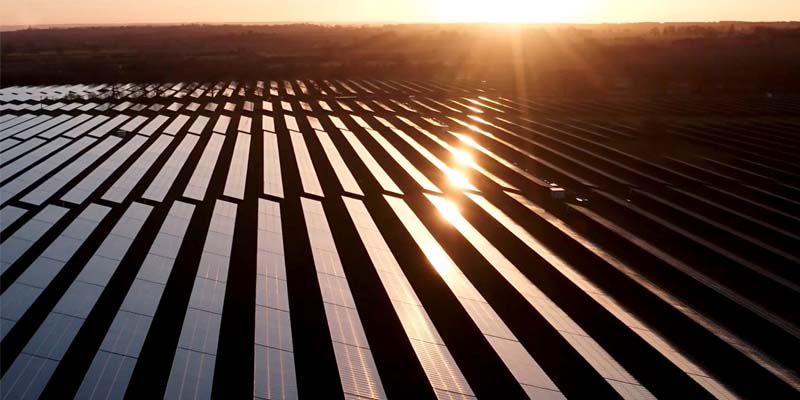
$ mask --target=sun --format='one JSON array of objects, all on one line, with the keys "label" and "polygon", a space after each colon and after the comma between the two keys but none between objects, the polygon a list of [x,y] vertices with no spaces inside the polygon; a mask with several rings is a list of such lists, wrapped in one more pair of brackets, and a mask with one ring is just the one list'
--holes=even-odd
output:
[{"label": "sun", "polygon": [[541,22],[547,23],[562,22],[578,22],[587,16],[592,0],[437,0],[435,4],[435,11],[438,19],[444,22],[477,22],[510,23]]}]

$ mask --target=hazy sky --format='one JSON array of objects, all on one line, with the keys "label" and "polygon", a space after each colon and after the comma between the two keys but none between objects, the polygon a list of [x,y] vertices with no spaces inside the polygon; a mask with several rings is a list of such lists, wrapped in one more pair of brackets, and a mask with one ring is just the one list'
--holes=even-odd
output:
[{"label": "hazy sky", "polygon": [[274,22],[297,21],[326,22],[460,22],[464,21],[547,22],[614,22],[647,21],[782,20],[800,20],[800,0],[366,0],[142,0],[0,0],[0,25],[56,24],[207,22]]}]

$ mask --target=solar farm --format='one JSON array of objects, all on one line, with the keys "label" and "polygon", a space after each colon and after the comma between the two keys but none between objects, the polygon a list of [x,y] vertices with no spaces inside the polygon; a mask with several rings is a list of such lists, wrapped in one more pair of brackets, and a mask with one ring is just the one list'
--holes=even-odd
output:
[{"label": "solar farm", "polygon": [[669,96],[569,99],[508,94],[466,81],[320,80],[6,87],[0,90],[0,338],[1,398],[61,398],[450,399],[574,398],[673,399],[797,398],[800,382],[800,95]]}]

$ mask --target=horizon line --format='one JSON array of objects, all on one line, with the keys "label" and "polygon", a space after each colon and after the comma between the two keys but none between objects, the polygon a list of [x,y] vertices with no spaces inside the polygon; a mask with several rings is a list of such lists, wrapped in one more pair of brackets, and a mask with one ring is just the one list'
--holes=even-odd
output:
[{"label": "horizon line", "polygon": [[49,23],[27,24],[0,24],[0,31],[35,29],[66,28],[119,27],[146,26],[176,26],[199,25],[224,26],[237,26],[294,25],[503,25],[507,26],[522,25],[538,25],[543,26],[566,25],[580,25],[584,26],[605,25],[650,24],[702,24],[725,23],[768,24],[787,24],[800,23],[800,20],[703,20],[681,21],[639,21],[605,22],[509,22],[471,21],[339,21],[293,21],[237,21],[215,22],[206,21],[182,22],[135,22],[101,23],[90,22],[84,23]]}]

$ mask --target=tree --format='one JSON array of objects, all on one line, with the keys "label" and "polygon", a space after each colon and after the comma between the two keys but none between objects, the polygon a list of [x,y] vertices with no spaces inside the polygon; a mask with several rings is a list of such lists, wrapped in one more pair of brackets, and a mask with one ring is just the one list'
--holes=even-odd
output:
[{"label": "tree", "polygon": [[659,37],[663,34],[662,33],[659,27],[657,25],[650,30],[650,33],[652,36]]}]

